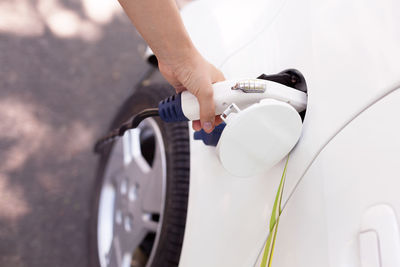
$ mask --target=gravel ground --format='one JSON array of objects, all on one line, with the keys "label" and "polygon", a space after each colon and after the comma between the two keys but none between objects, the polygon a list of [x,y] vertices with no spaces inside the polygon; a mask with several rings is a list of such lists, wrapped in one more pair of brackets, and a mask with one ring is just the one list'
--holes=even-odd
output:
[{"label": "gravel ground", "polygon": [[99,9],[93,0],[43,0],[39,1],[21,0],[3,0],[0,4],[0,197],[0,266],[14,267],[23,266],[88,266],[88,230],[89,208],[97,160],[92,151],[94,140],[105,133],[111,120],[124,100],[132,93],[134,86],[150,68],[141,57],[145,44],[120,9],[113,6],[112,13],[106,4]]}]

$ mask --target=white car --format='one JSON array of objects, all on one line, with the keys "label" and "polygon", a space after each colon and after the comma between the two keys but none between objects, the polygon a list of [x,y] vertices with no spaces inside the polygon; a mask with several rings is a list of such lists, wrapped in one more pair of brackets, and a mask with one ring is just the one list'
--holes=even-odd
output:
[{"label": "white car", "polygon": [[[310,267],[332,266],[383,267],[400,266],[400,89],[400,1],[370,1],[220,0],[198,0],[187,5],[182,11],[184,22],[193,41],[205,58],[222,70],[226,78],[234,80],[256,78],[262,73],[271,74],[287,69],[296,69],[304,76],[307,85],[308,101],[300,139],[292,151],[275,165],[259,174],[244,178],[232,175],[222,165],[215,147],[207,146],[200,140],[195,140],[190,126],[186,122],[166,124],[157,119],[148,119],[108,147],[101,156],[92,240],[92,266],[214,267],[285,266]],[[142,109],[153,106],[174,91],[167,86],[152,86],[138,90],[127,102],[114,122],[115,126]]]}]

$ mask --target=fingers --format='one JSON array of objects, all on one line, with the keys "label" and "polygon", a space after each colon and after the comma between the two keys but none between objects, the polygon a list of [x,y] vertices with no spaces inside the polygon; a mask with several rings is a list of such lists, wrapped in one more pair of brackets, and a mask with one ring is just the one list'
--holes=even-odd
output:
[{"label": "fingers", "polygon": [[201,128],[201,124],[200,120],[196,120],[192,122],[192,127],[194,131],[199,131],[203,128]]},{"label": "fingers", "polygon": [[[200,131],[202,129],[200,120],[196,120],[192,122],[192,127],[194,131]],[[215,120],[214,125],[216,126],[222,123],[223,122],[220,116],[218,114],[216,117],[215,115]]]},{"label": "fingers", "polygon": [[[213,78],[213,83],[218,82],[224,81],[225,79],[225,78],[222,72],[218,69],[213,66],[214,67]],[[222,123],[222,120],[220,116],[218,115],[219,116],[215,116],[215,123],[214,125],[216,126]]]},{"label": "fingers", "polygon": [[[215,126],[220,124],[223,120],[219,116],[215,116],[215,109],[213,95],[213,89],[209,82],[204,82],[204,85],[197,92],[196,96],[199,102],[200,106],[200,121],[194,121],[192,126],[195,131],[199,131],[202,127],[207,133],[211,133]],[[220,71],[211,64],[212,69],[211,74],[211,78],[213,83],[223,81],[225,80],[225,78],[221,71]]]},{"label": "fingers", "polygon": [[223,122],[220,116],[219,115],[215,117],[215,126],[216,126],[222,123]]},{"label": "fingers", "polygon": [[213,89],[210,82],[208,82],[205,80],[199,86],[200,90],[198,90],[196,96],[198,100],[200,107],[200,116],[201,126],[204,130],[205,132],[209,133],[213,130],[214,126],[215,118],[215,108],[213,96]]},{"label": "fingers", "polygon": [[197,53],[189,57],[190,60],[184,61],[183,64],[177,65],[165,64],[159,60],[159,69],[168,82],[174,87],[177,93],[187,90],[196,96],[200,107],[200,121],[194,121],[192,125],[193,129],[197,131],[203,128],[206,133],[211,133],[215,126],[221,123],[221,119],[219,117],[215,118],[215,105],[213,97],[213,90],[212,83],[225,80],[224,76],[221,71],[216,68],[205,60]]},{"label": "fingers", "polygon": [[[199,102],[200,106],[200,115],[201,127],[208,133],[212,132],[215,126],[221,123],[222,121],[219,116],[215,116],[215,106],[213,96],[214,91],[212,86],[210,82],[206,80],[203,80],[199,90],[197,92],[196,96]],[[211,79],[212,83],[223,81],[225,80],[225,78],[221,71],[214,66],[210,64],[211,68]],[[197,127],[197,123],[195,126]]]}]

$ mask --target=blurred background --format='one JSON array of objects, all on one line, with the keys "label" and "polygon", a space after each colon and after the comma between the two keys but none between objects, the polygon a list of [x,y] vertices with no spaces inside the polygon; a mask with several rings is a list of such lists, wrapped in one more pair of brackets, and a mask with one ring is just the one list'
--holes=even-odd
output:
[{"label": "blurred background", "polygon": [[134,86],[145,77],[151,67],[144,61],[142,55],[147,46],[131,24],[116,0],[1,0],[0,5],[0,199],[0,266],[88,266],[88,224],[97,158],[91,151],[95,140],[106,132],[113,117],[123,102],[133,91]]}]

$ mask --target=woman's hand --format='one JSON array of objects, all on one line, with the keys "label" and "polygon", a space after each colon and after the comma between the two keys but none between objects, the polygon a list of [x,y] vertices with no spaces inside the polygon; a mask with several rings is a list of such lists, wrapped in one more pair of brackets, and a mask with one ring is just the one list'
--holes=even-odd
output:
[{"label": "woman's hand", "polygon": [[212,83],[222,81],[225,79],[221,71],[207,61],[195,50],[189,52],[184,56],[172,59],[167,62],[159,59],[159,69],[162,74],[171,85],[175,88],[177,93],[187,90],[197,97],[200,105],[200,121],[193,121],[193,129],[198,132],[202,128],[208,133],[212,131],[216,125],[220,124],[221,120],[219,116],[215,116],[215,108],[214,104]]},{"label": "woman's hand", "polygon": [[160,71],[169,83],[174,86],[177,92],[188,90],[197,97],[200,105],[200,121],[193,121],[193,129],[197,131],[202,128],[207,132],[211,132],[215,126],[221,122],[221,119],[215,117],[215,110],[213,98],[213,90],[211,84],[225,79],[221,72],[203,58],[194,46],[185,28],[176,5],[175,0],[119,0],[124,9],[142,36],[149,45],[157,57],[159,64]]}]

